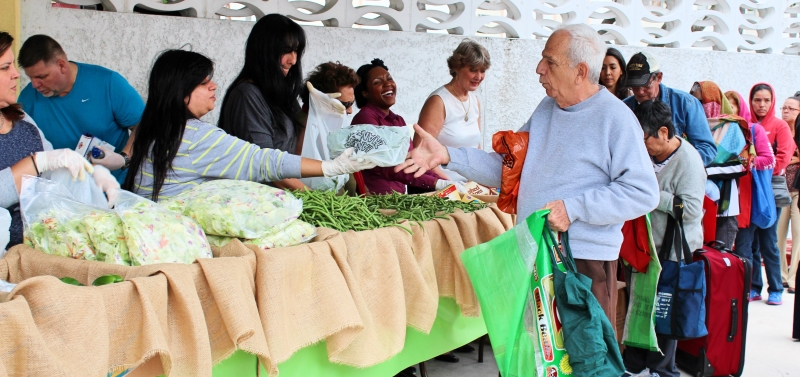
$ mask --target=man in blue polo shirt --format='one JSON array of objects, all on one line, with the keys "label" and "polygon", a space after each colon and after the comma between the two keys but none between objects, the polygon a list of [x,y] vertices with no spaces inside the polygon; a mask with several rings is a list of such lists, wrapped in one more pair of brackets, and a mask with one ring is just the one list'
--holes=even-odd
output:
[{"label": "man in blue polo shirt", "polygon": [[627,66],[627,77],[625,85],[631,88],[633,96],[627,98],[623,101],[631,110],[635,110],[637,105],[648,100],[658,99],[665,103],[671,110],[673,123],[676,133],[680,137],[685,137],[689,142],[699,153],[705,166],[713,161],[717,152],[717,148],[711,134],[704,110],[699,100],[687,92],[670,88],[661,83],[663,75],[660,69],[660,64],[653,56],[646,52],[640,52],[631,57]]},{"label": "man in blue polo shirt", "polygon": [[136,90],[118,73],[103,67],[69,61],[62,47],[51,37],[44,35],[34,35],[26,40],[20,49],[18,62],[32,82],[21,91],[18,101],[34,120],[55,149],[66,148],[75,149],[82,134],[88,133],[114,146],[114,150],[107,149],[103,159],[92,159],[92,163],[106,166],[121,183],[125,177],[135,129],[139,122],[144,108],[144,103]]}]

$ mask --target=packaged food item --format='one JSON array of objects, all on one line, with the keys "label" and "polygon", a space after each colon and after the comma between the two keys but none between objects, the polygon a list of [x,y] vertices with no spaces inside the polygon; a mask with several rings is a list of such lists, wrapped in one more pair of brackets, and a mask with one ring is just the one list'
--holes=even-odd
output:
[{"label": "packaged food item", "polygon": [[210,246],[217,247],[222,247],[226,245],[231,241],[237,238],[233,237],[221,236],[206,234],[207,240]]},{"label": "packaged food item", "polygon": [[44,212],[39,212],[34,215],[29,215],[30,221],[25,227],[24,234],[24,243],[48,254],[78,259],[97,260],[85,226],[80,217],[72,213],[65,213],[57,209]]},{"label": "packaged food item", "polygon": [[463,202],[468,203],[475,203],[477,204],[484,203],[483,201],[468,194],[463,194],[460,200]]},{"label": "packaged food item", "polygon": [[[287,247],[299,245],[308,242],[316,236],[316,227],[310,224],[300,220],[293,220],[284,227],[257,239],[241,239],[242,243],[256,245],[263,250],[267,250],[275,248]],[[226,245],[231,241],[237,238],[233,237],[207,235],[210,246],[221,247]]]},{"label": "packaged food item", "polygon": [[234,180],[214,180],[197,186],[161,203],[169,210],[185,215],[200,225],[206,234],[248,239],[253,239],[265,236],[275,229],[291,222],[300,216],[303,206],[302,201],[294,197],[291,193],[255,182]]},{"label": "packaged food item", "polygon": [[251,240],[247,240],[244,242],[254,244],[265,250],[276,248],[294,246],[308,242],[316,236],[316,227],[310,224],[300,220],[294,220],[284,228],[280,230],[257,239]]},{"label": "packaged food item", "polygon": [[469,181],[463,185],[467,189],[467,193],[474,196],[477,195],[497,195],[497,190],[477,183],[473,181]]},{"label": "packaged food item", "polygon": [[57,182],[38,177],[27,176],[23,178],[20,194],[20,210],[23,223],[23,231],[24,243],[39,250],[49,254],[79,259],[96,260],[95,255],[85,225],[82,221],[82,216],[94,210],[94,207],[78,202],[65,187]]},{"label": "packaged food item", "polygon": [[130,257],[122,221],[118,215],[114,212],[97,210],[85,215],[82,220],[86,227],[88,236],[91,241],[96,257],[98,261],[123,265],[131,265]]},{"label": "packaged food item", "polygon": [[212,258],[211,250],[203,230],[191,219],[180,214],[170,211],[151,201],[124,190],[120,190],[115,210],[122,220],[132,265],[143,265],[159,263],[192,263],[198,258]]},{"label": "packaged food item", "polygon": [[435,193],[434,196],[441,198],[457,201],[461,201],[461,197],[455,185],[452,184]]},{"label": "packaged food item", "polygon": [[336,158],[348,148],[354,148],[353,158],[362,159],[372,162],[382,167],[390,167],[398,165],[404,161],[409,149],[414,130],[412,125],[397,127],[366,125],[355,125],[331,132],[328,137],[328,146],[332,158]]},{"label": "packaged food item", "polygon": [[497,202],[498,208],[504,212],[511,214],[516,214],[517,208],[517,200],[522,170],[527,152],[528,147],[529,133],[525,132],[502,131],[493,135],[493,148],[495,152],[503,155],[501,188]]}]

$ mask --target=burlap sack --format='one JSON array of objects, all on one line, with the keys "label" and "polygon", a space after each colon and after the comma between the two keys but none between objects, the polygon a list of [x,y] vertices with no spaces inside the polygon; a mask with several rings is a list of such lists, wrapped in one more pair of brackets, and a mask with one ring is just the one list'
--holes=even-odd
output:
[{"label": "burlap sack", "polygon": [[[204,260],[193,265],[167,264],[136,267],[129,267],[51,256],[24,246],[13,247],[0,262],[0,278],[20,284],[0,306],[0,339],[19,339],[26,345],[24,349],[17,348],[10,342],[0,342],[0,354],[11,355],[0,362],[11,376],[65,375],[70,376],[105,376],[108,371],[120,371],[144,364],[148,361],[154,373],[165,373],[169,376],[210,376],[212,364],[228,357],[238,347],[259,356],[265,363],[270,359],[255,303],[252,298],[254,294],[253,274],[255,258],[225,258]],[[100,287],[77,287],[61,283],[55,277],[71,276],[85,284],[91,283],[96,277],[112,273],[120,275],[129,281]],[[26,325],[7,323],[13,317],[30,319]],[[25,361],[31,357],[47,361],[32,363]],[[237,278],[231,280],[228,274],[236,274]]]},{"label": "burlap sack", "polygon": [[[491,239],[513,226],[513,217],[491,207],[471,214],[455,213],[450,220],[438,220],[411,226],[414,236],[396,227],[368,231],[339,233],[328,229],[318,229],[318,237],[310,244],[266,251],[235,241],[215,251],[215,259],[204,259],[192,265],[161,265],[127,267],[50,256],[21,245],[13,249],[0,262],[0,279],[21,283],[13,293],[0,296],[0,339],[14,339],[0,344],[0,354],[9,356],[0,361],[0,376],[105,376],[110,369],[116,371],[138,366],[130,376],[151,376],[162,372],[170,376],[210,376],[212,365],[224,359],[239,348],[256,355],[272,376],[278,375],[278,365],[300,349],[325,339],[330,361],[363,368],[385,361],[402,350],[407,326],[429,333],[436,316],[439,296],[454,297],[465,315],[479,315],[477,300],[458,256],[467,248]],[[86,285],[99,276],[112,273],[121,275],[128,281],[103,287],[74,287],[62,283],[54,277],[72,276]]]}]

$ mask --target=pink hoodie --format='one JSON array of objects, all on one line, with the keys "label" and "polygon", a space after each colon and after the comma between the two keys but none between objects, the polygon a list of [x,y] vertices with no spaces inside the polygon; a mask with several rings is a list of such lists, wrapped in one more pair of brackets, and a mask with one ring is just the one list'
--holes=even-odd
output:
[{"label": "pink hoodie", "polygon": [[[783,175],[786,168],[789,164],[796,147],[791,131],[787,123],[783,120],[775,116],[775,106],[774,89],[769,83],[756,83],[750,93],[751,102],[754,95],[753,89],[757,86],[763,84],[770,87],[772,94],[772,100],[771,105],[767,113],[760,122],[758,121],[756,113],[752,110],[750,121],[754,123],[759,123],[766,132],[769,143],[775,152],[775,163],[773,175]],[[757,154],[761,153],[756,149]]]}]

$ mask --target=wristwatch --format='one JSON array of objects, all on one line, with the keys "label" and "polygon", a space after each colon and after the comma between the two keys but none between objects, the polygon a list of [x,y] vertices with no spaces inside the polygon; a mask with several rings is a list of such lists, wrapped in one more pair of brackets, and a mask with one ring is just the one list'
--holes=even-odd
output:
[{"label": "wristwatch", "polygon": [[126,169],[129,167],[130,161],[130,157],[125,152],[121,152],[119,153],[124,159],[124,164],[122,168],[120,169]]}]

